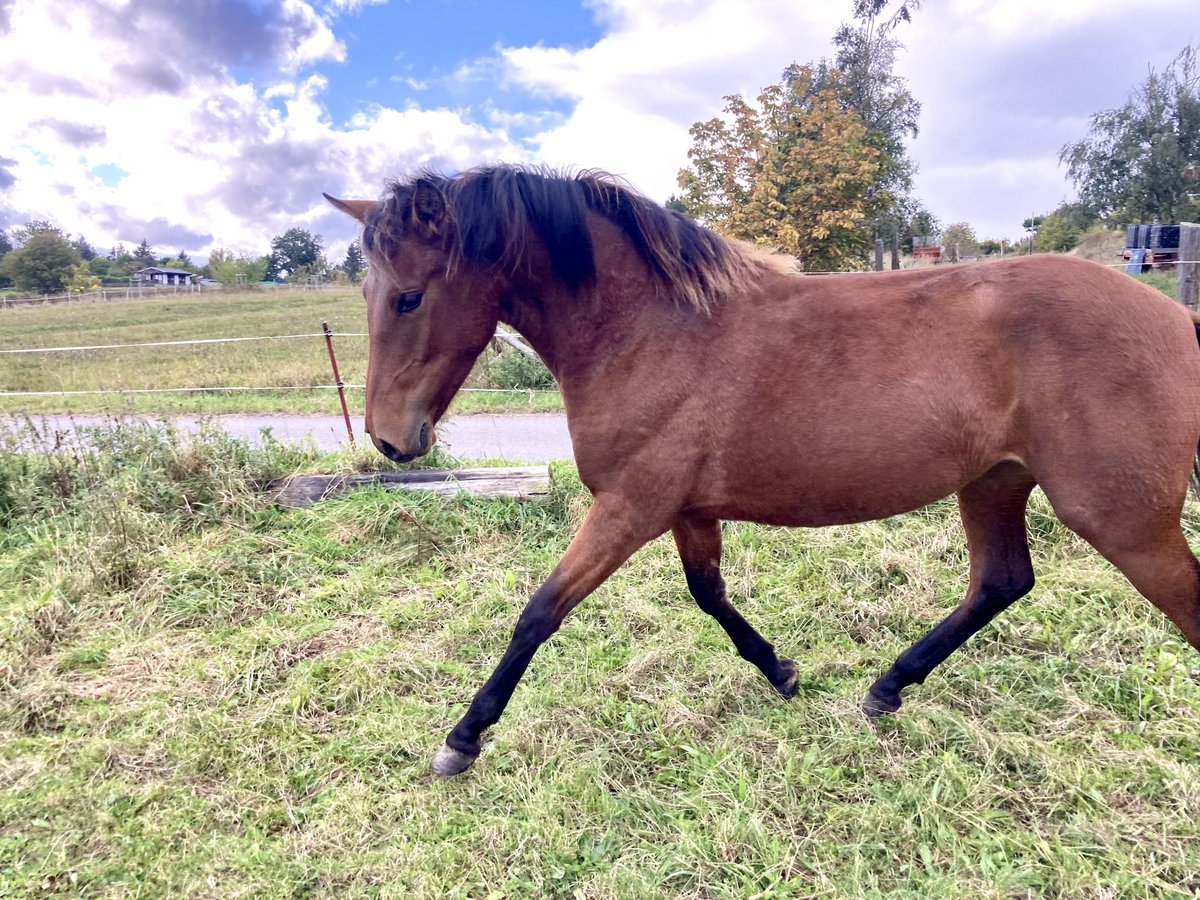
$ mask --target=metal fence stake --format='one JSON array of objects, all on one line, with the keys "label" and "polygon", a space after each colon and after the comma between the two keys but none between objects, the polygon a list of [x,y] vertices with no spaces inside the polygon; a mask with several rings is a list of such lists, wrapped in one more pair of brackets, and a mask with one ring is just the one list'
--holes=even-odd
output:
[{"label": "metal fence stake", "polygon": [[334,378],[349,440],[351,447],[356,445],[344,392],[344,385],[339,372],[332,342],[332,333],[327,322],[322,322],[322,327],[331,363]]}]

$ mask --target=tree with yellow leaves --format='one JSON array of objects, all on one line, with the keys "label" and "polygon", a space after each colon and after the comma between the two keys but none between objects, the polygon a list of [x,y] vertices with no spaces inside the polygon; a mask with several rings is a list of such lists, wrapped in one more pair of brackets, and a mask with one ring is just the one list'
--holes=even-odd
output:
[{"label": "tree with yellow leaves", "polygon": [[804,271],[863,268],[869,243],[869,231],[863,227],[869,211],[869,192],[881,165],[880,151],[869,142],[867,129],[834,86],[817,87],[811,67],[794,65],[785,69],[781,83],[764,88],[753,106],[738,95],[726,96],[725,116],[694,124],[690,130],[693,140],[689,165],[677,178],[684,194],[679,198],[686,212],[723,233],[769,246],[796,257]]}]

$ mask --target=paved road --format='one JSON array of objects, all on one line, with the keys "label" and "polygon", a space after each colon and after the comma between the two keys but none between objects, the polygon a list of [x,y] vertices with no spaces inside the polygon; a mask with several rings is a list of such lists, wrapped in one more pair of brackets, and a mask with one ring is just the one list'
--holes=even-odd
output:
[{"label": "paved road", "polygon": [[[438,426],[438,444],[462,459],[500,458],[514,462],[533,463],[572,458],[572,449],[564,416],[560,414],[515,414],[495,415],[478,414],[454,417]],[[218,424],[232,435],[256,442],[261,439],[261,430],[268,427],[275,438],[284,442],[298,442],[310,438],[322,449],[335,450],[347,440],[343,419],[339,416],[253,415],[215,415],[205,418]],[[111,417],[81,414],[36,416],[32,417],[35,424],[48,431],[66,431],[112,421]],[[198,417],[165,416],[183,431],[195,431],[200,421]],[[359,442],[367,442],[362,417],[351,417],[355,435]]]}]

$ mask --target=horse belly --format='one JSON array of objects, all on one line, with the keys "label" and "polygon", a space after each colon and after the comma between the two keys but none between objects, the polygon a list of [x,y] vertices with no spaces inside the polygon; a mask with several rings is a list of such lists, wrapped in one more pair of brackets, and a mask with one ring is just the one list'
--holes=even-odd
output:
[{"label": "horse belly", "polygon": [[832,402],[802,411],[781,402],[778,413],[747,425],[710,456],[690,507],[719,518],[745,519],[769,524],[812,527],[874,520],[911,511],[948,496],[1004,459],[1015,458],[1007,405],[979,400],[988,392],[947,390],[944,377],[940,385],[898,392],[884,401],[877,392],[864,393],[857,404]]},{"label": "horse belly", "polygon": [[781,526],[814,527],[876,520],[918,509],[957,491],[965,483],[956,466],[929,464],[897,465],[894,460],[867,464],[858,472],[822,470],[808,463],[798,463],[790,471],[768,466],[751,467],[749,458],[747,467],[724,472],[719,491],[700,490],[688,510],[717,518],[746,520]]}]

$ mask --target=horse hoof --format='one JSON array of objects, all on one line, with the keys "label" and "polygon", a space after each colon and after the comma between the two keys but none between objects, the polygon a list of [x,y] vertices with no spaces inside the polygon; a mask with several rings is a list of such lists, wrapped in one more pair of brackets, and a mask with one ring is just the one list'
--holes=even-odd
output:
[{"label": "horse hoof", "polygon": [[444,744],[436,753],[432,762],[431,767],[434,774],[439,777],[448,778],[456,776],[467,770],[475,761],[477,757],[464,753]]},{"label": "horse hoof", "polygon": [[783,681],[773,684],[776,690],[784,699],[789,700],[793,698],[797,692],[798,688],[798,672],[794,661],[787,659],[780,660],[782,670],[787,674]]},{"label": "horse hoof", "polygon": [[865,715],[869,718],[876,718],[896,712],[901,707],[901,701],[898,695],[891,697],[885,697],[878,694],[873,690],[869,690],[862,701],[861,707]]}]

